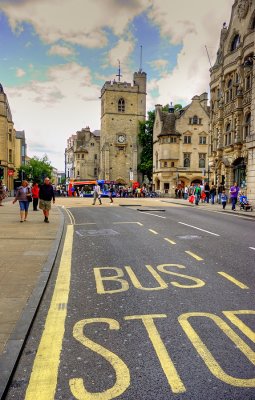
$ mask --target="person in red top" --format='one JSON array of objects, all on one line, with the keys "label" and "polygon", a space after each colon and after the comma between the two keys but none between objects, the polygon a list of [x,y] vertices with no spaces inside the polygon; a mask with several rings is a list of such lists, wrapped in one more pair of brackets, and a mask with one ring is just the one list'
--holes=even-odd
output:
[{"label": "person in red top", "polygon": [[33,205],[33,211],[40,211],[37,208],[38,204],[39,194],[39,188],[38,183],[33,183],[32,189]]}]

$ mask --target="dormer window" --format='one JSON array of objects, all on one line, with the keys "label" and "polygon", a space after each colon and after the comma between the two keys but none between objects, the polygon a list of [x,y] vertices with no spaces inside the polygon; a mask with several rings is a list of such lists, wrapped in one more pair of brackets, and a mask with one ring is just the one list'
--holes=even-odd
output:
[{"label": "dormer window", "polygon": [[122,98],[120,98],[118,102],[118,112],[125,112],[125,100]]},{"label": "dormer window", "polygon": [[200,117],[199,119],[197,115],[195,115],[191,118],[189,118],[189,123],[192,125],[200,125],[202,123],[202,119]]},{"label": "dormer window", "polygon": [[233,39],[231,43],[230,51],[233,51],[237,49],[240,44],[240,35],[238,34],[236,34]]}]

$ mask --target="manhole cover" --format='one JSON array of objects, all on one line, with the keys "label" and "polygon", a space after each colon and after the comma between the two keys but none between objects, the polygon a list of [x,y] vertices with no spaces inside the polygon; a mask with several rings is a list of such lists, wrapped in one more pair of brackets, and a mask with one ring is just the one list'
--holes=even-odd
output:
[{"label": "manhole cover", "polygon": [[185,239],[183,240],[194,239],[201,239],[201,236],[193,235],[185,235],[183,236],[176,236],[180,239]]},{"label": "manhole cover", "polygon": [[98,230],[80,230],[76,231],[76,233],[77,235],[82,237],[89,236],[108,236],[119,235],[119,233],[118,232],[111,229],[102,229]]}]

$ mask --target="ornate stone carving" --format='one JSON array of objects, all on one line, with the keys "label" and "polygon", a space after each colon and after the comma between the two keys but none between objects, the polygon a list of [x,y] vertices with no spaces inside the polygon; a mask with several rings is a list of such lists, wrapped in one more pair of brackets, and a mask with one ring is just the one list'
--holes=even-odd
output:
[{"label": "ornate stone carving", "polygon": [[248,12],[251,2],[250,0],[239,0],[238,2],[237,11],[239,18],[240,19],[244,19],[246,16]]}]

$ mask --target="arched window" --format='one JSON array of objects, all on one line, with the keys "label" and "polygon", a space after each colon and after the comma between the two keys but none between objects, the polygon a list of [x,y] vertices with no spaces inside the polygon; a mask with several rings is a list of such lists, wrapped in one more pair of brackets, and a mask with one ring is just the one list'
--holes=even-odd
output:
[{"label": "arched window", "polygon": [[188,153],[184,153],[184,167],[185,167],[189,168],[190,166],[190,154]]},{"label": "arched window", "polygon": [[156,171],[158,168],[158,154],[156,151]]},{"label": "arched window", "polygon": [[245,79],[245,84],[246,82],[245,87],[246,90],[252,89],[251,88],[252,79],[251,74],[248,74]]},{"label": "arched window", "polygon": [[205,168],[206,160],[206,155],[205,153],[201,153],[200,155],[199,153],[199,168]]},{"label": "arched window", "polygon": [[236,34],[233,39],[231,43],[230,51],[234,51],[239,46],[240,42],[240,35],[238,34]]},{"label": "arched window", "polygon": [[246,114],[245,118],[244,133],[244,138],[245,140],[247,136],[250,135],[251,118],[251,113],[249,112],[250,113]]},{"label": "arched window", "polygon": [[120,98],[118,102],[118,112],[125,112],[125,100],[122,98]]}]

